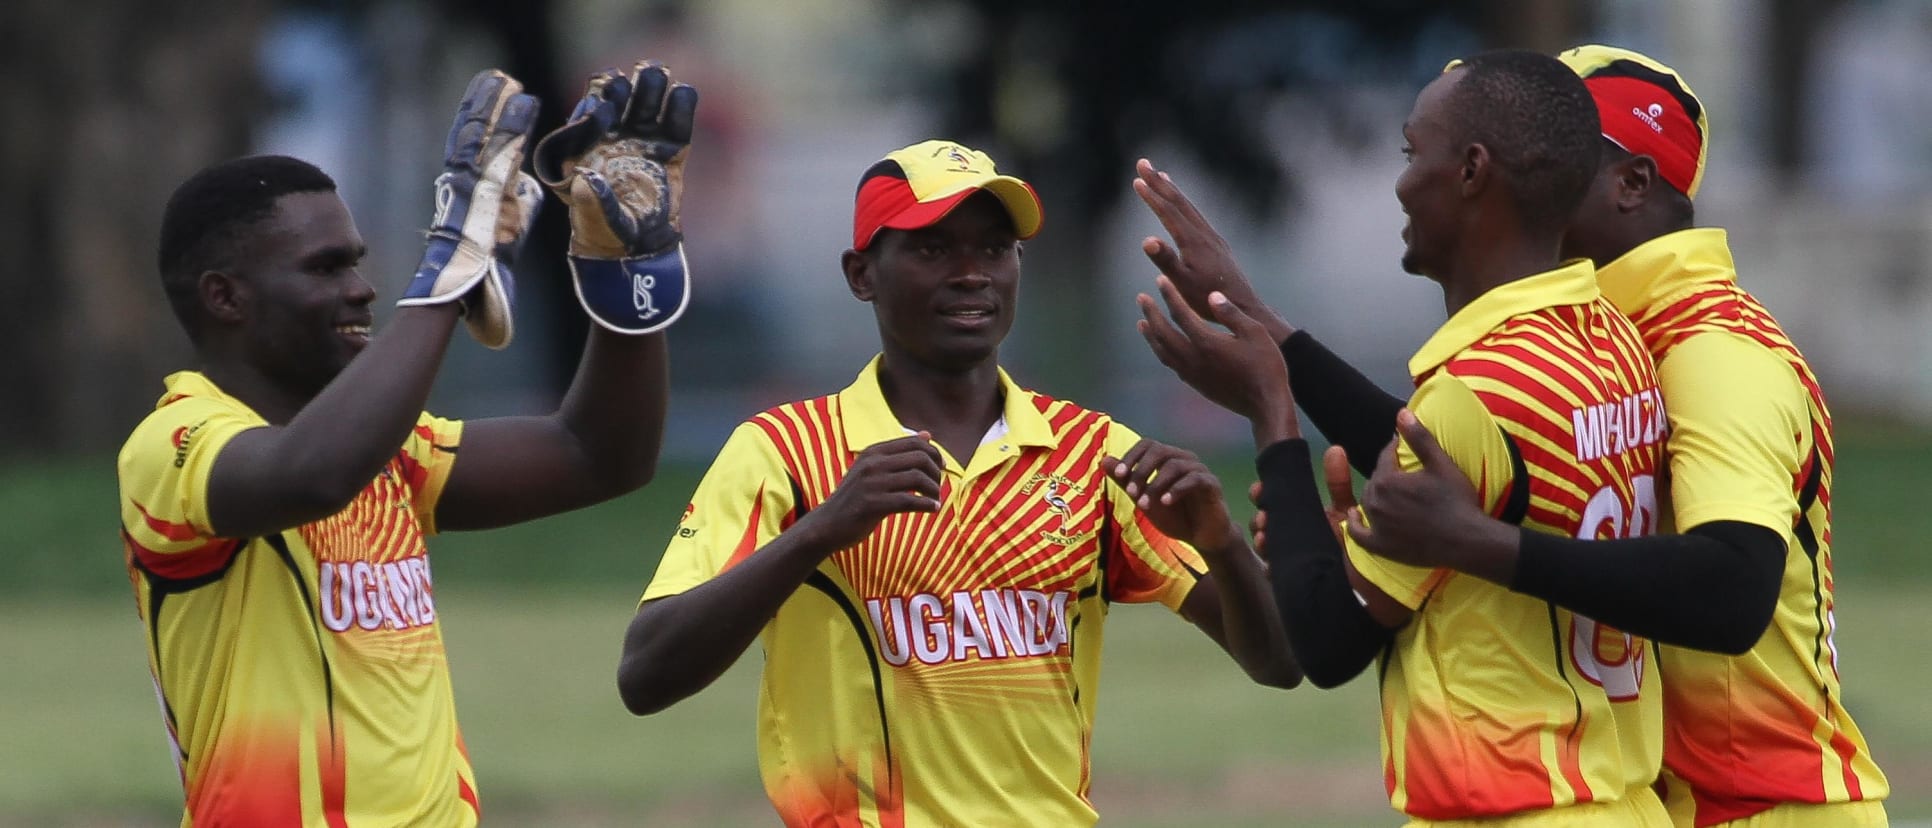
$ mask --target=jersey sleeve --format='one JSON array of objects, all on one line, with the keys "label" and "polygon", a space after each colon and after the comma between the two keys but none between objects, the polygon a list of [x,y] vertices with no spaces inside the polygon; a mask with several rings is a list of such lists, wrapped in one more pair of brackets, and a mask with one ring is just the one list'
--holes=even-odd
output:
[{"label": "jersey sleeve", "polygon": [[[1445,370],[1437,372],[1421,385],[1409,403],[1410,410],[1470,480],[1477,485],[1484,509],[1494,515],[1508,493],[1514,477],[1508,446],[1498,423],[1464,381]],[[1352,538],[1345,537],[1348,559],[1360,575],[1407,608],[1417,610],[1449,574],[1450,570],[1401,564],[1376,555],[1359,546]],[[1420,470],[1422,463],[1405,440],[1398,445],[1397,456],[1402,471]]]},{"label": "jersey sleeve", "polygon": [[1808,394],[1789,363],[1758,343],[1725,333],[1705,333],[1675,345],[1657,368],[1672,430],[1667,443],[1671,477],[1670,500],[1679,532],[1716,520],[1741,521],[1778,531],[1789,543],[1798,514],[1794,482],[1804,466],[1812,446]]},{"label": "jersey sleeve", "polygon": [[[1144,603],[1157,601],[1177,612],[1205,569],[1206,563],[1189,544],[1162,534],[1137,508],[1121,486],[1103,473],[1103,508],[1107,509],[1106,524],[1113,530],[1102,534],[1107,546],[1103,549],[1106,595],[1109,601],[1125,603]],[[1121,423],[1113,422],[1108,425],[1104,446],[1105,456],[1121,457],[1142,438]]]},{"label": "jersey sleeve", "polygon": [[463,426],[463,421],[439,418],[424,411],[406,440],[398,456],[402,477],[411,491],[411,506],[425,535],[436,533],[435,510],[457,457]]},{"label": "jersey sleeve", "polygon": [[679,594],[712,579],[775,539],[786,525],[786,519],[796,505],[790,476],[774,444],[759,426],[745,422],[734,431],[699,484],[661,558],[657,571],[640,600],[647,601]]},{"label": "jersey sleeve", "polygon": [[137,427],[119,454],[117,464],[121,495],[122,529],[141,557],[178,555],[207,550],[216,536],[209,519],[208,490],[211,471],[220,452],[238,433],[264,424],[244,412],[205,398],[185,397],[155,410]]}]

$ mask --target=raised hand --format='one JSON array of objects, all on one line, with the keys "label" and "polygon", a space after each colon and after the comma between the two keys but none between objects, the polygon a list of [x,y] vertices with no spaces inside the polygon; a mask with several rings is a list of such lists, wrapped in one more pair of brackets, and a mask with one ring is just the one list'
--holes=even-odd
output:
[{"label": "raised hand", "polygon": [[830,496],[800,521],[801,527],[807,521],[828,554],[857,545],[889,515],[907,512],[937,512],[941,493],[941,458],[928,433],[922,433],[873,445],[860,452]]},{"label": "raised hand", "polygon": [[676,320],[689,300],[688,270],[683,256],[680,211],[684,182],[683,169],[693,131],[698,92],[688,85],[673,83],[667,68],[647,61],[636,64],[629,76],[610,69],[591,77],[585,94],[565,125],[545,136],[536,149],[535,165],[539,178],[571,206],[571,263],[578,296],[594,321],[618,333],[643,334],[661,330]]},{"label": "raised hand", "polygon": [[514,280],[509,266],[541,203],[541,191],[531,177],[519,171],[540,105],[535,97],[523,93],[519,82],[499,70],[487,70],[474,76],[459,107],[445,146],[444,172],[435,181],[435,209],[422,262],[397,304],[406,306],[459,302],[471,335],[492,349],[506,346],[512,337]]},{"label": "raised hand", "polygon": [[1142,241],[1142,250],[1149,260],[1173,281],[1178,291],[1197,315],[1208,317],[1214,315],[1208,297],[1212,292],[1221,292],[1238,308],[1261,323],[1277,345],[1293,333],[1295,329],[1260,299],[1234,257],[1231,247],[1166,173],[1155,168],[1151,162],[1143,158],[1137,162],[1133,189],[1158,219],[1171,238],[1172,243],[1150,236]]},{"label": "raised hand", "polygon": [[1165,276],[1157,277],[1157,285],[1172,320],[1162,314],[1152,298],[1143,293],[1136,297],[1144,318],[1136,325],[1159,360],[1181,379],[1210,400],[1251,420],[1258,448],[1300,434],[1283,354],[1261,325],[1217,292],[1210,294],[1209,304],[1225,331],[1210,326],[1183,301],[1173,283]]},{"label": "raised hand", "polygon": [[1120,458],[1106,457],[1101,461],[1110,478],[1123,487],[1136,506],[1163,534],[1185,541],[1200,550],[1222,550],[1239,540],[1239,532],[1228,512],[1220,482],[1194,453],[1152,440],[1141,439]]}]

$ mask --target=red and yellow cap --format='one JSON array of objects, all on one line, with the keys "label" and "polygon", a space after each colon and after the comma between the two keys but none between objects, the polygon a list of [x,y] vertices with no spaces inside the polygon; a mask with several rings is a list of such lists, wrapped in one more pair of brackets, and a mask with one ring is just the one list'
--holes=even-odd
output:
[{"label": "red and yellow cap", "polygon": [[1631,154],[1651,156],[1664,180],[1694,200],[1704,175],[1708,148],[1709,126],[1703,105],[1677,71],[1635,51],[1600,45],[1584,45],[1563,52],[1557,57],[1581,77],[1597,105],[1604,137]]},{"label": "red and yellow cap", "polygon": [[993,192],[1008,212],[1019,240],[1034,238],[1043,224],[1043,207],[1032,186],[1015,177],[998,174],[992,160],[984,153],[949,141],[929,140],[890,153],[865,171],[856,194],[853,249],[866,250],[881,229],[917,229],[933,225],[977,191]]}]

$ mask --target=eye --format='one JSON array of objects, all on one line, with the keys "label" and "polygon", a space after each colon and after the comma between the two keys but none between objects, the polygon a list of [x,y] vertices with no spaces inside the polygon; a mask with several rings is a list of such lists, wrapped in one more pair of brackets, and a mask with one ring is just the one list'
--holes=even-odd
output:
[{"label": "eye", "polygon": [[999,240],[987,243],[984,247],[984,254],[991,258],[998,258],[1003,257],[1012,251],[1015,243],[1010,240]]},{"label": "eye", "polygon": [[946,253],[946,246],[933,241],[920,242],[916,249],[917,254],[922,258],[929,259],[934,259],[943,258]]},{"label": "eye", "polygon": [[1414,158],[1415,152],[1413,147],[1405,143],[1400,149],[1400,151],[1405,161],[1412,162]]}]

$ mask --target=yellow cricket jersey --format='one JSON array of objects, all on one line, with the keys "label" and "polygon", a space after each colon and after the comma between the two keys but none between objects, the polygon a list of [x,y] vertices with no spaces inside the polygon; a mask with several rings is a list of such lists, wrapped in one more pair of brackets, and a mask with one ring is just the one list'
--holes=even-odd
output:
[{"label": "yellow cricket jersey", "polygon": [[1723,229],[1702,228],[1670,234],[1641,245],[1601,270],[1604,295],[1635,322],[1656,362],[1673,423],[1668,445],[1670,480],[1668,505],[1680,530],[1717,520],[1741,521],[1777,530],[1790,541],[1782,589],[1770,630],[1749,653],[1734,657],[1664,646],[1661,657],[1665,681],[1667,801],[1685,824],[1708,826],[1751,815],[1783,802],[1829,803],[1884,799],[1890,790],[1858,728],[1844,708],[1832,641],[1831,492],[1833,453],[1830,412],[1812,370],[1769,313],[1735,283],[1735,269]]},{"label": "yellow cricket jersey", "polygon": [[[1661,823],[1664,814],[1648,787],[1658,774],[1662,747],[1661,703],[1646,642],[1549,603],[1452,570],[1415,568],[1374,556],[1349,540],[1348,556],[1361,575],[1415,612],[1380,660],[1385,778],[1394,808],[1422,821],[1485,818],[1600,802],[1575,812],[1581,824],[1629,825],[1633,811]],[[1581,261],[1492,289],[1456,313],[1409,362],[1418,387],[1409,407],[1477,486],[1490,513],[1533,529],[1582,539],[1648,535],[1656,525],[1656,477],[1662,469],[1667,422],[1653,367],[1635,329],[1600,296],[1590,263]],[[1399,457],[1406,470],[1421,465],[1405,444]],[[1605,807],[1629,797],[1636,809]]]},{"label": "yellow cricket jersey", "polygon": [[[1089,756],[1104,620],[1110,602],[1158,602],[1177,610],[1205,567],[1193,549],[1154,530],[1101,469],[1103,455],[1120,456],[1140,438],[1105,415],[1021,389],[1002,372],[1004,433],[997,425],[963,467],[946,452],[940,511],[889,516],[864,542],[827,558],[762,631],[764,667],[759,703],[759,761],[767,793],[788,826],[1089,825],[1097,817],[1088,800]],[[859,450],[907,435],[881,395],[877,359],[843,392],[767,410],[736,429],[701,482],[643,600],[679,594],[709,580],[763,547],[831,494]]]},{"label": "yellow cricket jersey", "polygon": [[424,541],[455,454],[462,424],[425,415],[394,457],[342,513],[270,536],[221,538],[210,529],[207,492],[214,459],[235,434],[267,423],[198,372],[180,372],[166,378],[166,393],[128,439],[118,457],[122,536],[140,617],[146,628],[150,665],[186,792],[183,827],[256,826],[474,826],[478,811],[471,768],[460,741]]}]

